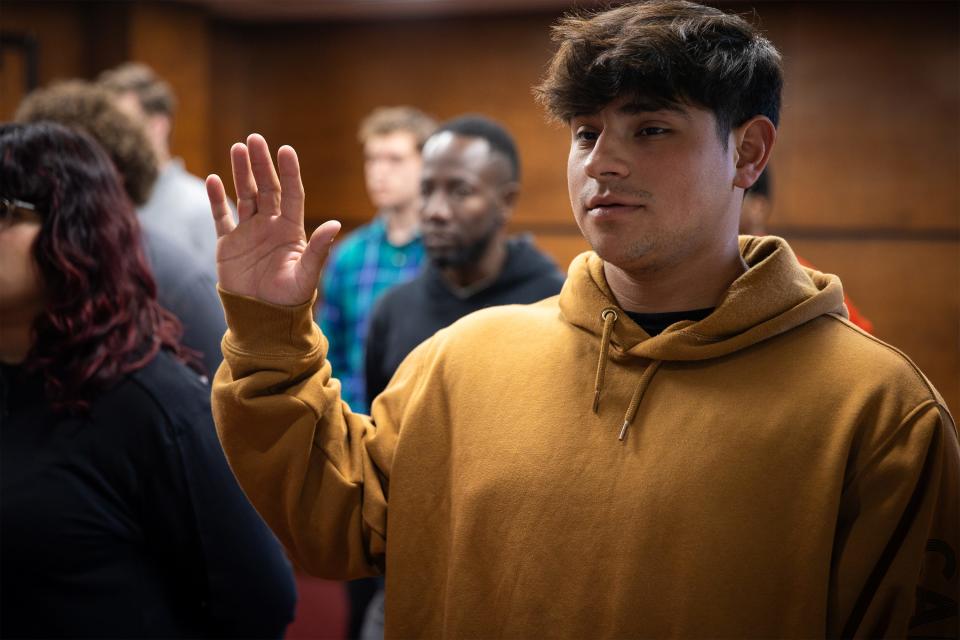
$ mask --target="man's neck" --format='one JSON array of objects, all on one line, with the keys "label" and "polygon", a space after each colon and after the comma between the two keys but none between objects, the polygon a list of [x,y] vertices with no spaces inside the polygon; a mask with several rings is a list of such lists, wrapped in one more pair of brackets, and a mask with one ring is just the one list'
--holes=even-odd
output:
[{"label": "man's neck", "polygon": [[158,165],[158,169],[162,172],[173,159],[173,157],[168,146],[158,144],[154,144],[154,150]]},{"label": "man's neck", "polygon": [[628,272],[608,262],[604,262],[604,275],[620,306],[626,311],[642,313],[659,313],[710,308],[718,306],[731,284],[747,270],[734,237],[733,244],[716,255],[700,255],[670,269]]},{"label": "man's neck", "polygon": [[393,246],[401,246],[407,244],[416,234],[419,227],[420,209],[420,201],[417,199],[396,208],[381,210],[386,220],[387,239]]},{"label": "man's neck", "polygon": [[497,278],[502,270],[506,261],[507,253],[507,246],[504,238],[500,236],[494,238],[484,255],[477,261],[469,265],[445,268],[440,270],[441,275],[450,286],[455,289],[467,289],[483,283],[491,282]]}]

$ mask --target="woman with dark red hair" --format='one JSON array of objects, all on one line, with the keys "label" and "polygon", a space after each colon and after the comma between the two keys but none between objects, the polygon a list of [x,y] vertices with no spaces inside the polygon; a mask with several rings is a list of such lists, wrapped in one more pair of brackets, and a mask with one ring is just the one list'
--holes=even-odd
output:
[{"label": "woman with dark red hair", "polygon": [[0,637],[280,637],[292,617],[295,598],[291,570],[278,543],[247,502],[230,471],[216,437],[209,408],[209,387],[188,367],[193,356],[179,345],[180,323],[156,302],[155,284],[143,258],[134,210],[106,153],[86,135],[51,123],[0,125],[0,529]]}]

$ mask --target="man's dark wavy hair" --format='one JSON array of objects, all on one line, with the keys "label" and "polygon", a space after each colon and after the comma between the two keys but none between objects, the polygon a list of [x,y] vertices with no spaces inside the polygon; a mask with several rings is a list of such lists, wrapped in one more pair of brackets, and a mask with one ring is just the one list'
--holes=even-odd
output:
[{"label": "man's dark wavy hair", "polygon": [[560,45],[543,80],[534,90],[536,97],[554,118],[566,123],[576,115],[595,113],[617,97],[628,96],[644,104],[659,108],[688,104],[707,108],[714,113],[720,138],[725,143],[731,130],[757,115],[766,116],[777,126],[781,101],[782,73],[779,54],[772,44],[744,19],[713,8],[678,0],[654,0],[625,6],[600,13],[565,16],[553,28],[553,38]]},{"label": "man's dark wavy hair", "polygon": [[84,130],[105,150],[119,171],[123,186],[130,198],[137,207],[147,202],[158,176],[158,165],[143,123],[122,111],[114,102],[113,94],[101,87],[82,80],[68,80],[53,83],[49,86],[35,90],[23,99],[16,111],[15,120],[19,122],[49,121]]},{"label": "man's dark wavy hair", "polygon": [[140,231],[132,204],[122,186],[118,173],[102,148],[88,134],[49,122],[0,125],[0,196],[32,203],[43,221],[32,250],[47,300],[45,310],[33,321],[32,342],[24,366],[43,375],[46,396],[56,411],[84,412],[97,393],[150,362],[163,347],[190,364],[198,364],[193,354],[180,346],[181,323],[157,303],[155,284],[141,248]]}]

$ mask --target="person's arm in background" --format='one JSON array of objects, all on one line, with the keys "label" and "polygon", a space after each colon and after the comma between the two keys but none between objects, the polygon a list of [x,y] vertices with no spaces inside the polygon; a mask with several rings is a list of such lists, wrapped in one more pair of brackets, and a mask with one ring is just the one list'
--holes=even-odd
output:
[{"label": "person's arm in background", "polygon": [[198,260],[162,231],[149,224],[143,224],[145,251],[156,281],[159,303],[179,319],[183,328],[181,344],[199,353],[207,376],[211,379],[222,361],[221,342],[226,326],[223,310],[216,289],[216,283],[210,270],[199,264]]}]

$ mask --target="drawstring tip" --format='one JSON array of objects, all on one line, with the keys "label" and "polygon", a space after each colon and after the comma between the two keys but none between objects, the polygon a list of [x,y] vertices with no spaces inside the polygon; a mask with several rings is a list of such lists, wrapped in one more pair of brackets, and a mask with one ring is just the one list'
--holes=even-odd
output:
[{"label": "drawstring tip", "polygon": [[597,414],[599,405],[600,397],[600,389],[595,390],[592,408],[594,414]]},{"label": "drawstring tip", "polygon": [[618,439],[621,441],[625,441],[626,436],[629,426],[630,422],[625,420],[620,431]]}]

